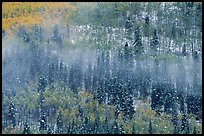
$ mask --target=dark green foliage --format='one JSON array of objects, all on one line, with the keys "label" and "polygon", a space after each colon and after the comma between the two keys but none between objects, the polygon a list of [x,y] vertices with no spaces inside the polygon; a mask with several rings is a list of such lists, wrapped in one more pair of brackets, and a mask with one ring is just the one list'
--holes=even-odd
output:
[{"label": "dark green foliage", "polygon": [[172,115],[172,122],[174,127],[173,130],[173,134],[178,134],[179,132],[179,127],[178,120],[179,122],[177,115]]},{"label": "dark green foliage", "polygon": [[43,32],[42,28],[38,25],[35,25],[33,28],[33,32],[34,40],[39,40],[41,42],[43,39]]},{"label": "dark green foliage", "polygon": [[126,38],[130,40],[134,39],[132,37],[133,28],[132,21],[130,18],[131,17],[128,17],[125,24],[126,34]]},{"label": "dark green foliage", "polygon": [[131,29],[129,28],[133,27],[131,23],[131,21],[130,17],[128,17],[125,23],[125,29]]},{"label": "dark green foliage", "polygon": [[38,88],[38,92],[44,92],[45,90],[46,84],[46,80],[44,76],[42,74],[40,77],[39,75]]},{"label": "dark green foliage", "polygon": [[193,134],[196,134],[197,132],[195,125],[193,129]]},{"label": "dark green foliage", "polygon": [[155,28],[154,30],[153,37],[150,43],[150,47],[154,50],[152,51],[157,51],[157,50],[159,44],[159,42],[157,34],[157,30]]},{"label": "dark green foliage", "polygon": [[145,19],[145,24],[148,25],[149,25],[150,21],[148,16],[146,16]]},{"label": "dark green foliage", "polygon": [[11,101],[9,105],[8,116],[8,118],[10,122],[11,125],[12,123],[12,127],[15,127],[16,125],[16,120],[15,115],[16,117],[16,112],[15,107],[12,101]]},{"label": "dark green foliage", "polygon": [[6,33],[4,29],[2,29],[2,37],[3,39],[6,35]]},{"label": "dark green foliage", "polygon": [[39,122],[40,122],[39,131],[41,131],[41,132],[45,130],[47,130],[47,125],[46,116],[44,112],[42,112],[41,115]]},{"label": "dark green foliage", "polygon": [[50,85],[53,89],[54,77],[54,66],[55,68],[54,63],[51,63],[49,66],[48,80],[49,87]]},{"label": "dark green foliage", "polygon": [[149,134],[153,134],[152,123],[150,119],[148,130]]},{"label": "dark green foliage", "polygon": [[67,134],[71,134],[71,127],[70,123],[68,123],[67,130]]},{"label": "dark green foliage", "polygon": [[23,134],[30,134],[31,133],[29,125],[28,126],[27,121],[24,125],[24,129],[22,133]]},{"label": "dark green foliage", "polygon": [[180,100],[179,98],[180,102],[180,110],[183,114],[185,112],[185,108],[184,105],[185,107],[184,102],[184,94],[182,92],[180,95]]},{"label": "dark green foliage", "polygon": [[144,27],[144,31],[142,32],[144,32],[144,36],[147,37],[151,36],[150,35],[150,23],[148,15],[147,17],[146,15]]},{"label": "dark green foliage", "polygon": [[113,134],[119,134],[119,128],[117,123],[115,119],[113,125],[112,131],[113,129]]},{"label": "dark green foliage", "polygon": [[151,98],[152,98],[151,108],[154,110],[161,107],[164,103],[164,86],[161,84],[156,84],[158,85],[153,85],[152,90]]},{"label": "dark green foliage", "polygon": [[186,48],[186,44],[184,44],[182,49],[182,53],[185,57],[187,55]]},{"label": "dark green foliage", "polygon": [[52,129],[49,125],[47,132],[47,134],[53,134]]},{"label": "dark green foliage", "polygon": [[175,38],[176,37],[176,33],[175,26],[173,24],[171,35],[172,33],[172,38]]},{"label": "dark green foliage", "polygon": [[134,123],[133,122],[132,129],[132,134],[136,134],[136,128]]},{"label": "dark green foliage", "polygon": [[193,56],[194,60],[198,60],[199,58],[198,51],[194,51],[193,54]]},{"label": "dark green foliage", "polygon": [[59,30],[57,29],[59,29],[57,25],[54,27],[54,33],[52,39],[57,45],[61,50],[62,48],[62,40],[63,40],[60,34],[59,35]]},{"label": "dark green foliage", "polygon": [[[63,66],[64,68],[62,60],[60,60],[59,71],[60,76],[63,74]],[[61,79],[62,81],[62,77],[60,77],[60,81]]]},{"label": "dark green foliage", "polygon": [[31,37],[29,33],[28,32],[25,27],[21,26],[23,27],[20,27],[18,32],[17,35],[22,38],[22,40],[26,43],[30,42],[31,41]]},{"label": "dark green foliage", "polygon": [[140,53],[143,52],[144,49],[141,38],[139,27],[138,26],[135,30],[134,35],[134,43],[133,44],[135,48],[135,51]]},{"label": "dark green foliage", "polygon": [[99,113],[95,112],[95,116],[94,127],[94,132],[96,133],[100,133],[101,130],[100,129],[101,125],[100,127]]},{"label": "dark green foliage", "polygon": [[75,64],[71,66],[69,74],[69,80],[68,78],[69,82],[69,85],[71,89],[75,92],[77,92],[77,89],[81,87],[82,81],[82,73],[80,64],[77,62]]},{"label": "dark green foliage", "polygon": [[59,32],[57,24],[54,28],[54,33],[53,37],[52,37],[54,42],[58,42],[59,38]]},{"label": "dark green foliage", "polygon": [[84,80],[85,84],[85,89],[88,91],[92,91],[92,80],[91,82],[92,78],[92,65],[93,64],[89,63],[87,73],[86,71],[85,78],[85,82]]},{"label": "dark green foliage", "polygon": [[125,46],[125,50],[127,50],[128,44],[126,41]]},{"label": "dark green foliage", "polygon": [[120,101],[120,105],[121,109],[119,110],[123,111],[126,118],[132,119],[133,115],[135,111],[134,112],[133,100],[133,96],[131,91],[127,89],[125,90],[124,91],[122,97]]},{"label": "dark green foliage", "polygon": [[55,133],[62,134],[63,132],[63,123],[62,114],[60,110],[57,117],[57,124],[56,122],[57,126],[57,132]]},{"label": "dark green foliage", "polygon": [[182,117],[181,123],[181,127],[180,131],[183,133],[187,134],[191,133],[189,131],[189,122],[187,118],[187,116],[185,113]]}]

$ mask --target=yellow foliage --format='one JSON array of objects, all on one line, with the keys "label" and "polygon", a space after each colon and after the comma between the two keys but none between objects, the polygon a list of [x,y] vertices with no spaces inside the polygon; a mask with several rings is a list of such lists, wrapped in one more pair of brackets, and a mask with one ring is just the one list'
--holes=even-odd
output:
[{"label": "yellow foliage", "polygon": [[119,125],[122,121],[124,114],[123,112],[120,112],[116,120],[116,121],[118,124]]},{"label": "yellow foliage", "polygon": [[95,121],[95,117],[94,113],[90,113],[89,115],[90,121],[94,122]]},{"label": "yellow foliage", "polygon": [[[4,29],[6,31],[12,31],[12,29],[17,28],[22,25],[29,26],[36,24],[42,24],[46,22],[57,20],[57,21],[61,20],[58,18],[62,15],[64,19],[70,15],[69,12],[69,11],[76,10],[76,8],[68,3],[66,2],[3,2],[2,7],[2,29]],[[52,20],[47,20],[49,18]],[[47,26],[49,25],[45,25],[43,26]]]},{"label": "yellow foliage", "polygon": [[100,122],[104,122],[105,120],[105,115],[104,114],[100,116],[99,119]]},{"label": "yellow foliage", "polygon": [[132,122],[125,122],[124,125],[124,130],[128,133],[126,134],[131,134],[132,132]]}]

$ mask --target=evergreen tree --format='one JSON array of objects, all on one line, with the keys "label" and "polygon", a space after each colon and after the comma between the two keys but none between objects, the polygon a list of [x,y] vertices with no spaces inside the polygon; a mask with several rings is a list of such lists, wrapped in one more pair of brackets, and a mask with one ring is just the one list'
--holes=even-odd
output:
[{"label": "evergreen tree", "polygon": [[40,119],[39,123],[40,121],[39,131],[41,132],[45,130],[47,130],[47,123],[45,113],[42,111]]},{"label": "evergreen tree", "polygon": [[185,114],[183,114],[181,122],[181,132],[187,134],[191,133],[189,131],[189,123],[187,117],[187,115]]},{"label": "evergreen tree", "polygon": [[95,114],[95,118],[94,127],[95,133],[100,133],[101,130],[100,129],[101,125],[100,127],[100,119],[99,114],[96,110]]},{"label": "evergreen tree", "polygon": [[64,69],[64,73],[63,80],[65,84],[68,83],[68,75],[67,66],[65,66]]},{"label": "evergreen tree", "polygon": [[128,45],[128,42],[126,42],[124,48],[124,56],[127,61],[129,57]]},{"label": "evergreen tree", "polygon": [[64,73],[63,74],[64,70],[63,72],[63,66],[64,68],[63,63],[61,59],[59,67],[59,77],[60,81],[63,81],[63,77]]},{"label": "evergreen tree", "polygon": [[57,24],[54,28],[54,33],[52,39],[58,46],[58,48],[59,46],[61,50],[62,48],[62,38],[60,34],[59,33],[58,27]]},{"label": "evergreen tree", "polygon": [[124,112],[124,116],[129,119],[132,119],[134,112],[135,114],[133,103],[133,93],[132,95],[131,90],[128,90],[128,89],[123,92],[123,97],[119,98],[121,99],[120,104],[122,106],[119,106],[123,109],[120,109]]},{"label": "evergreen tree", "polygon": [[149,25],[150,21],[148,16],[146,16],[145,19],[145,24]]},{"label": "evergreen tree", "polygon": [[54,42],[57,42],[59,38],[59,34],[58,27],[56,24],[54,28],[54,33],[52,38]]},{"label": "evergreen tree", "polygon": [[38,88],[38,92],[44,92],[45,90],[46,85],[46,81],[45,76],[41,75],[40,77],[39,75]]},{"label": "evergreen tree", "polygon": [[71,127],[70,123],[68,123],[67,130],[67,134],[71,134]]},{"label": "evergreen tree", "polygon": [[54,66],[55,68],[54,63],[52,63],[49,65],[48,78],[48,83],[53,89],[54,85],[53,87],[54,79]]},{"label": "evergreen tree", "polygon": [[85,84],[85,88],[87,91],[91,91],[92,89],[92,83],[91,85],[92,81],[91,82],[92,78],[92,67],[91,63],[89,63],[87,73],[86,71],[85,78],[85,82],[84,80]]},{"label": "evergreen tree", "polygon": [[56,122],[57,126],[57,132],[58,134],[62,134],[63,132],[63,125],[62,114],[60,110],[57,117],[57,124]]},{"label": "evergreen tree", "polygon": [[52,126],[48,126],[47,134],[53,134],[51,127]]},{"label": "evergreen tree", "polygon": [[12,100],[9,105],[8,118],[11,122],[13,128],[14,127],[16,126],[16,120],[15,115],[16,117],[16,112],[14,104],[13,105]]},{"label": "evergreen tree", "polygon": [[142,42],[139,28],[138,26],[135,30],[134,35],[134,41],[133,45],[134,45],[136,53],[137,52],[143,52],[144,48],[142,44]]},{"label": "evergreen tree", "polygon": [[115,118],[113,125],[113,134],[119,134],[119,130],[118,125],[116,121],[116,120]]},{"label": "evergreen tree", "polygon": [[150,43],[150,47],[155,51],[157,51],[157,50],[159,43],[158,37],[157,34],[157,30],[155,29],[154,31],[153,38]]},{"label": "evergreen tree", "polygon": [[42,29],[39,25],[35,25],[33,28],[33,35],[35,40],[37,40],[41,42],[43,39],[43,33]]},{"label": "evergreen tree", "polygon": [[132,19],[131,21],[130,17],[128,17],[125,23],[126,34],[126,38],[130,40],[132,40],[132,26],[133,28],[132,23]]},{"label": "evergreen tree", "polygon": [[70,134],[75,134],[76,132],[74,118],[72,121],[71,127],[70,131],[71,129]]},{"label": "evergreen tree", "polygon": [[31,41],[31,37],[26,28],[27,27],[22,26],[20,28],[19,27],[18,36],[22,38],[25,43],[27,43]]},{"label": "evergreen tree", "polygon": [[177,115],[173,115],[172,119],[173,127],[174,125],[173,134],[178,134],[179,132],[178,118]]},{"label": "evergreen tree", "polygon": [[149,37],[150,35],[149,36],[150,30],[150,21],[148,16],[145,17],[144,31],[144,35],[145,37]]},{"label": "evergreen tree", "polygon": [[6,33],[4,29],[2,29],[2,40],[6,35]]},{"label": "evergreen tree", "polygon": [[150,119],[149,126],[148,130],[149,134],[153,134],[152,123]]},{"label": "evergreen tree", "polygon": [[22,133],[23,134],[31,134],[30,128],[28,124],[27,125],[27,121],[24,125],[24,129]]},{"label": "evergreen tree", "polygon": [[89,133],[89,130],[88,132],[89,128],[89,121],[88,117],[85,117],[83,124],[83,133]]},{"label": "evergreen tree", "polygon": [[175,25],[173,25],[171,33],[173,39],[177,38],[176,37],[176,34]]},{"label": "evergreen tree", "polygon": [[182,53],[185,57],[187,53],[186,50],[186,44],[185,43],[183,44]]},{"label": "evergreen tree", "polygon": [[134,122],[132,125],[132,134],[136,134],[136,130]]},{"label": "evergreen tree", "polygon": [[82,86],[82,73],[80,64],[77,62],[75,64],[71,66],[69,74],[69,80],[68,78],[69,82],[69,87],[76,93],[78,88]]},{"label": "evergreen tree", "polygon": [[194,134],[198,133],[195,131],[197,131],[195,125],[193,129],[193,134]]},{"label": "evergreen tree", "polygon": [[107,134],[109,134],[109,124],[107,115],[106,115],[104,123],[104,132]]}]

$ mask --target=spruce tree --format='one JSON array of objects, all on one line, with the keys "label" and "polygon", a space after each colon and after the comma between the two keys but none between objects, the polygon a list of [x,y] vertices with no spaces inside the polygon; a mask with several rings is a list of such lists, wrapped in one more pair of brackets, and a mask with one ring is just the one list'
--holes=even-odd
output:
[{"label": "spruce tree", "polygon": [[53,134],[51,127],[49,125],[47,132],[47,134]]},{"label": "spruce tree", "polygon": [[132,128],[132,134],[136,134],[136,130],[134,122],[133,121]]},{"label": "spruce tree", "polygon": [[150,48],[151,46],[152,50],[156,52],[159,44],[159,42],[157,34],[157,30],[155,29],[154,28],[153,38],[150,43]]},{"label": "spruce tree", "polygon": [[11,101],[9,105],[8,117],[11,122],[13,128],[14,127],[16,126],[16,117],[15,119],[16,114],[15,107],[12,101]]},{"label": "spruce tree", "polygon": [[119,130],[118,125],[116,121],[116,120],[115,118],[113,125],[113,134],[119,134]]},{"label": "spruce tree", "polygon": [[149,126],[148,130],[149,134],[153,134],[152,123],[150,118]]},{"label": "spruce tree", "polygon": [[141,37],[139,27],[136,27],[134,34],[134,43],[133,44],[135,48],[135,51],[140,53],[143,52],[144,48],[143,46]]},{"label": "spruce tree", "polygon": [[185,57],[187,53],[186,50],[186,46],[185,42],[182,49],[182,53]]},{"label": "spruce tree", "polygon": [[144,35],[145,37],[149,37],[150,35],[149,36],[150,28],[150,21],[148,16],[145,17],[144,31]]},{"label": "spruce tree", "polygon": [[44,75],[40,75],[42,76],[39,76],[38,87],[38,92],[44,92],[46,87],[46,80]]},{"label": "spruce tree", "polygon": [[24,129],[22,134],[30,134],[31,133],[29,125],[28,126],[27,121],[24,125]]},{"label": "spruce tree", "polygon": [[128,17],[125,23],[126,34],[126,38],[129,40],[132,40],[132,26],[133,28],[132,23],[132,19],[131,21],[130,17]]},{"label": "spruce tree", "polygon": [[62,114],[60,110],[57,117],[57,124],[56,122],[57,126],[57,132],[58,134],[62,134],[63,132],[63,125]]},{"label": "spruce tree", "polygon": [[185,113],[182,117],[181,124],[181,132],[187,134],[191,133],[189,131],[189,122],[187,118],[187,116]]},{"label": "spruce tree", "polygon": [[71,127],[70,123],[68,123],[67,130],[67,134],[71,134]]},{"label": "spruce tree", "polygon": [[48,83],[51,87],[51,88],[55,87],[53,86],[54,80],[54,66],[55,68],[54,63],[52,63],[49,65],[48,78]]},{"label": "spruce tree", "polygon": [[47,123],[45,113],[42,111],[40,119],[39,123],[40,121],[39,131],[41,132],[45,130],[47,130]]},{"label": "spruce tree", "polygon": [[193,129],[193,134],[196,134],[197,132],[195,125]]}]

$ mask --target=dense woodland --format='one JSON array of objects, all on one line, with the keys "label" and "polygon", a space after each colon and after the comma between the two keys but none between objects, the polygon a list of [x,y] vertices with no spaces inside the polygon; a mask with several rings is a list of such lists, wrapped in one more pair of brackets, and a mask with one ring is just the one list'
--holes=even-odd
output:
[{"label": "dense woodland", "polygon": [[[7,25],[2,25],[2,115],[2,133],[39,134],[81,134],[94,133],[117,134],[192,134],[202,133],[202,55],[202,2],[103,2],[81,3],[75,2],[57,5],[57,3],[45,5],[41,2],[36,5],[30,2],[16,6],[10,2],[13,6],[11,11],[4,4],[2,18]],[[39,20],[33,24],[33,20],[21,21],[23,17],[29,16],[33,12]],[[5,21],[15,20],[10,24]],[[24,9],[31,11],[28,14]],[[59,13],[63,16],[59,19]]]}]

